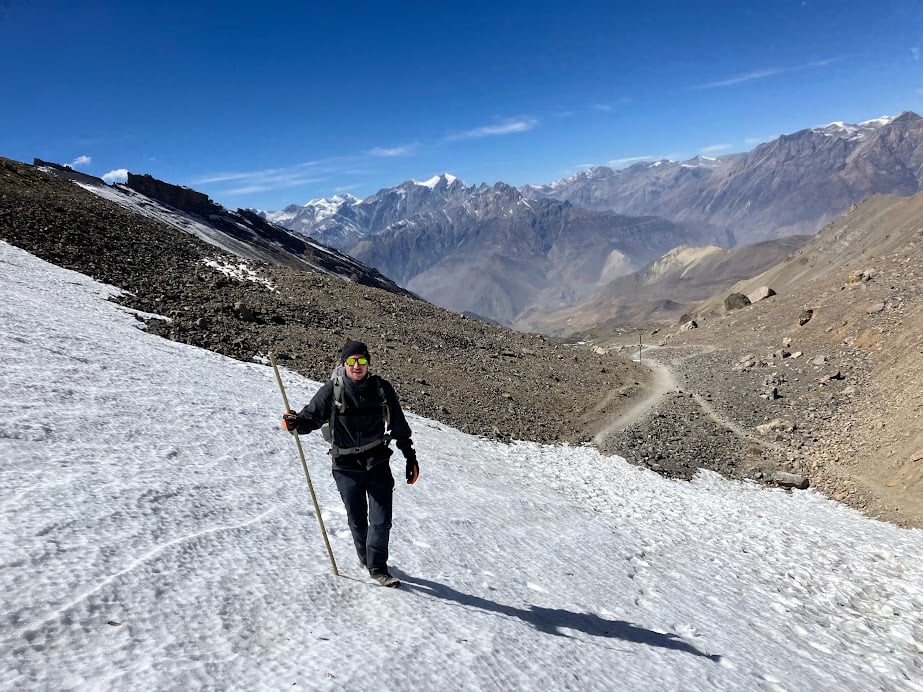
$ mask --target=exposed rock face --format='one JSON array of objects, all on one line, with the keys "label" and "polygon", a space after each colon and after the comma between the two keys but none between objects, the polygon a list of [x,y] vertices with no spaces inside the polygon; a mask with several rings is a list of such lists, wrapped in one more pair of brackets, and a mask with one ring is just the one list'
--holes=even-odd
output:
[{"label": "exposed rock face", "polygon": [[923,119],[910,111],[891,121],[873,121],[859,125],[836,123],[823,128],[806,129],[757,146],[750,152],[711,159],[699,157],[683,162],[662,161],[638,164],[618,171],[601,166],[547,186],[529,188],[526,194],[548,196],[591,209],[605,209],[635,215],[654,213],[674,221],[696,221],[733,229],[737,243],[748,244],[775,237],[813,233],[856,203],[875,193],[910,195],[923,189]]},{"label": "exposed rock face", "polygon": [[211,214],[220,214],[224,212],[223,207],[211,201],[207,195],[186,187],[166,183],[146,174],[138,175],[129,172],[127,178],[127,186],[153,199],[159,200],[177,209],[204,216]]}]

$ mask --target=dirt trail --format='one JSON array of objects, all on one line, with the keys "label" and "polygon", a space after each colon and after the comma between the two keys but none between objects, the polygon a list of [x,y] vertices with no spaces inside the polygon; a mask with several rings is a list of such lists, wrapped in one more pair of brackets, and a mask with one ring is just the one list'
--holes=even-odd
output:
[{"label": "dirt trail", "polygon": [[[669,367],[651,358],[645,359],[643,355],[645,351],[655,347],[644,347],[641,353],[640,362],[651,370],[653,376],[646,395],[621,413],[594,436],[593,442],[596,446],[601,448],[609,436],[637,422],[650,413],[665,394],[678,388],[674,375]],[[639,362],[639,357],[632,357],[632,361]]]},{"label": "dirt trail", "polygon": [[[652,352],[668,350],[670,347],[652,346],[642,346],[640,362],[651,370],[653,376],[646,394],[631,406],[623,411],[594,436],[593,442],[601,448],[609,437],[642,420],[656,409],[664,395],[683,389],[686,384],[675,370],[651,354]],[[785,451],[781,446],[758,436],[751,431],[719,413],[709,401],[697,392],[689,391],[689,395],[705,418],[732,433],[743,440],[754,441],[765,447],[770,447],[781,453]],[[714,347],[703,347],[700,351],[684,356],[679,360],[683,360],[715,350]],[[639,363],[639,357],[635,356],[632,360]]]}]

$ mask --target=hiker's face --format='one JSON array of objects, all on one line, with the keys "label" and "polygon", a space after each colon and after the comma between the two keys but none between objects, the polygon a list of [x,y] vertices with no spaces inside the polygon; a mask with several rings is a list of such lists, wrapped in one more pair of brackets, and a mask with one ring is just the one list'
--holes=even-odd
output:
[{"label": "hiker's face", "polygon": [[344,365],[346,374],[351,380],[356,381],[362,380],[366,375],[368,371],[368,366],[367,359],[364,355],[358,354],[354,354],[346,359]]}]

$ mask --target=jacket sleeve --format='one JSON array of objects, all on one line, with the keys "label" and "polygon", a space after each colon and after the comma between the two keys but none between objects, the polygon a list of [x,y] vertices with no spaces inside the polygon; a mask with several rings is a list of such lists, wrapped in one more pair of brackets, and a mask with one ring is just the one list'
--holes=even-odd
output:
[{"label": "jacket sleeve", "polygon": [[413,449],[411,437],[411,430],[403,412],[396,392],[391,384],[387,381],[383,379],[383,388],[389,409],[390,417],[391,438],[395,440],[396,446],[406,455],[407,451]]},{"label": "jacket sleeve", "polygon": [[306,434],[318,429],[329,421],[333,399],[333,382],[328,380],[315,394],[307,405],[298,413],[299,421],[298,434]]}]

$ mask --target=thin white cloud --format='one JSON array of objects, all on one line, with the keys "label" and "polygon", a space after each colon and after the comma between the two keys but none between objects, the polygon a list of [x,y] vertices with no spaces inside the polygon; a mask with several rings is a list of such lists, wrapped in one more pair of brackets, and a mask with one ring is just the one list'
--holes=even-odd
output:
[{"label": "thin white cloud", "polygon": [[535,118],[525,118],[491,125],[484,126],[447,136],[445,141],[452,141],[470,139],[477,139],[495,136],[500,136],[524,132],[531,130],[539,123]]},{"label": "thin white cloud", "polygon": [[616,167],[629,165],[636,162],[657,159],[653,156],[637,156],[633,157],[628,157],[611,160],[607,162],[608,166]]},{"label": "thin white cloud", "polygon": [[715,144],[713,145],[706,146],[700,149],[700,153],[706,155],[719,153],[723,151],[726,151],[732,148],[732,145],[728,144]]},{"label": "thin white cloud", "polygon": [[293,166],[242,172],[220,172],[204,176],[194,180],[192,184],[206,184],[246,180],[256,180],[266,182],[277,180],[283,180],[303,176],[304,172],[321,164],[321,161],[309,161]]},{"label": "thin white cloud", "polygon": [[70,164],[70,168],[76,168],[89,165],[92,161],[92,157],[85,155],[80,155],[75,158]]},{"label": "thin white cloud", "polygon": [[910,49],[911,51],[912,58],[915,62],[920,60],[920,48],[918,47],[913,47]]},{"label": "thin white cloud", "polygon": [[714,81],[691,87],[694,89],[707,89],[728,87],[748,82],[767,78],[782,74],[826,67],[839,61],[841,58],[835,57],[808,62],[802,65],[786,68],[781,68],[775,67],[757,70],[731,77],[726,79]]},{"label": "thin white cloud", "polygon": [[416,147],[413,143],[409,145],[405,145],[393,147],[375,147],[367,152],[370,155],[376,157],[396,157],[405,156],[413,153]]},{"label": "thin white cloud", "polygon": [[241,195],[250,194],[294,187],[321,182],[328,180],[326,177],[306,178],[293,177],[285,179],[277,179],[261,183],[255,183],[225,190],[223,192],[229,195]]},{"label": "thin white cloud", "polygon": [[101,178],[106,182],[110,183],[117,182],[123,182],[127,181],[128,170],[123,168],[112,170],[104,174]]},{"label": "thin white cloud", "polygon": [[751,81],[762,79],[779,74],[786,70],[776,68],[768,68],[770,69],[759,70],[735,76],[727,79],[709,82],[693,88],[700,89],[708,89],[724,87],[735,85]]},{"label": "thin white cloud", "polygon": [[206,185],[217,186],[220,190],[213,187],[210,193],[226,196],[238,196],[291,188],[329,181],[339,176],[363,175],[368,172],[364,167],[373,154],[366,152],[360,154],[308,161],[289,166],[248,171],[226,171],[207,174],[192,180],[189,184],[193,186]]},{"label": "thin white cloud", "polygon": [[612,105],[608,104],[594,104],[593,109],[597,111],[609,113],[613,112],[616,109]]}]

